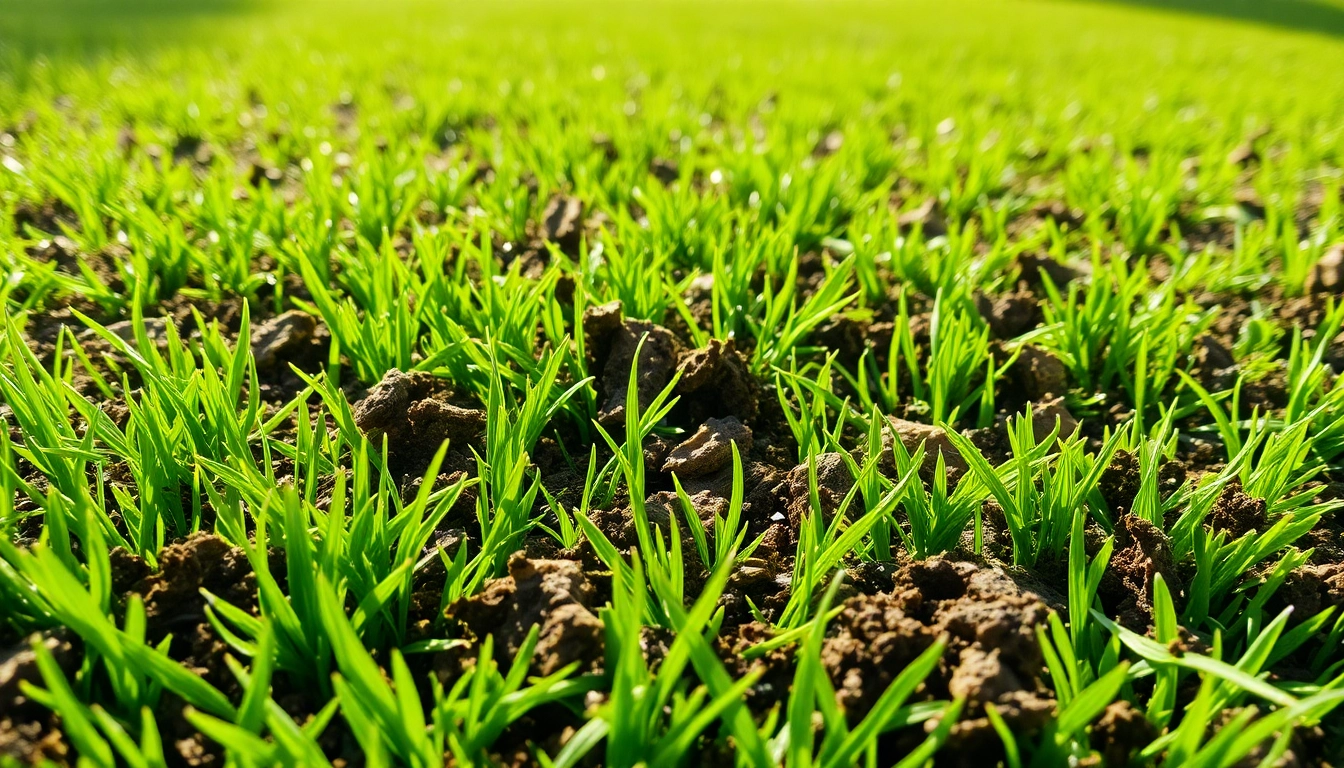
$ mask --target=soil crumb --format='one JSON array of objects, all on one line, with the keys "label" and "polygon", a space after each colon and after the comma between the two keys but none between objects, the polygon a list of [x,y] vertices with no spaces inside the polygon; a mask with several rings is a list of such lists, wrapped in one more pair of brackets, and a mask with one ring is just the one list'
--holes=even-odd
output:
[{"label": "soil crumb", "polygon": [[603,624],[593,612],[596,602],[596,589],[585,575],[580,564],[574,561],[529,559],[517,552],[508,562],[509,575],[489,582],[478,595],[452,603],[445,611],[445,618],[461,625],[477,640],[493,634],[497,661],[504,667],[511,663],[534,625],[540,626],[538,643],[533,654],[532,668],[537,675],[550,675],[576,661],[592,669],[603,656]]}]

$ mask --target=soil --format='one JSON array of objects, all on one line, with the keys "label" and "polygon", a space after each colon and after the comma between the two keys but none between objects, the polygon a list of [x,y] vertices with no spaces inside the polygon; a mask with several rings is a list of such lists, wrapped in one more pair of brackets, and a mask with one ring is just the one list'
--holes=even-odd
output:
[{"label": "soil", "polygon": [[[496,661],[504,668],[511,664],[534,625],[540,627],[538,641],[532,657],[533,674],[550,675],[572,663],[578,663],[581,670],[593,671],[603,655],[603,625],[595,614],[597,589],[585,574],[580,564],[570,560],[531,560],[518,553],[508,563],[509,576],[491,581],[481,593],[450,605],[445,612],[446,621],[461,625],[466,637],[481,641],[487,635],[494,636]],[[459,661],[451,652],[443,652],[435,662],[436,669],[443,669],[444,682],[457,678],[457,674],[448,674],[449,667]]]},{"label": "soil", "polygon": [[77,668],[81,654],[77,639],[71,639],[64,630],[50,633],[34,635],[0,650],[0,758],[9,757],[32,763],[48,760],[58,764],[68,763],[73,751],[61,731],[59,717],[23,694],[21,682],[44,687],[32,648],[34,643],[44,646],[67,676]]},{"label": "soil", "polygon": [[[230,650],[205,616],[205,599],[200,590],[207,590],[240,609],[257,614],[257,592],[255,576],[244,552],[212,534],[197,534],[187,539],[168,546],[159,554],[159,572],[141,576],[126,587],[126,594],[134,593],[143,598],[146,616],[146,640],[154,645],[172,634],[171,655],[225,693],[241,695],[238,683],[222,660]],[[122,563],[113,569],[129,581],[143,571],[134,555],[124,554],[116,558]],[[283,583],[283,559],[272,564],[271,571]]]},{"label": "soil", "polygon": [[1126,700],[1120,700],[1108,705],[1101,717],[1092,726],[1090,732],[1092,746],[1100,752],[1103,766],[1119,766],[1128,765],[1135,754],[1154,740],[1159,734],[1153,724],[1148,721],[1144,714]]},{"label": "soil", "polygon": [[1234,480],[1225,487],[1216,501],[1209,518],[1209,522],[1213,530],[1227,532],[1229,541],[1251,532],[1259,532],[1268,527],[1267,506],[1265,500],[1251,497],[1243,492],[1240,482]]},{"label": "soil", "polygon": [[947,746],[939,754],[939,765],[970,765],[1002,754],[1002,745],[984,713],[984,704],[994,704],[1017,734],[1028,735],[1045,725],[1055,710],[1055,701],[1041,675],[1043,661],[1034,628],[1044,622],[1050,609],[1037,595],[1023,589],[1002,569],[965,562],[934,559],[905,565],[893,575],[891,591],[851,598],[831,626],[823,650],[823,663],[832,678],[837,697],[852,722],[860,719],[901,671],[939,637],[946,636],[948,644],[937,669],[925,682],[922,691],[927,698],[965,697],[968,705]]},{"label": "soil", "polygon": [[724,419],[708,418],[692,436],[672,449],[662,466],[662,472],[676,472],[679,476],[690,477],[703,476],[731,466],[734,444],[740,453],[748,453],[752,445],[752,431],[734,416]]},{"label": "soil", "polygon": [[638,368],[635,382],[637,399],[642,413],[668,384],[676,368],[681,346],[676,336],[667,329],[647,321],[627,320],[615,327],[603,341],[607,342],[601,376],[599,380],[602,405],[599,409],[599,422],[608,427],[623,425],[631,369],[638,353]]},{"label": "soil", "polygon": [[913,452],[922,444],[925,448],[925,454],[921,470],[922,477],[927,481],[932,480],[940,454],[950,482],[956,480],[968,470],[965,460],[949,439],[943,428],[894,417],[887,417],[892,429],[883,432],[884,457],[888,456],[894,447],[893,440],[899,439],[908,452]]},{"label": "soil", "polygon": [[[855,481],[842,455],[838,453],[825,453],[816,456],[814,462],[819,507],[825,523],[829,524],[853,486]],[[802,516],[812,511],[810,484],[812,469],[806,464],[800,464],[787,474],[789,498],[789,520],[795,531],[801,523]]]},{"label": "soil", "polygon": [[251,347],[257,367],[262,370],[271,370],[299,353],[315,339],[319,322],[313,317],[299,310],[290,310],[259,325],[251,332]]},{"label": "soil", "polygon": [[1012,371],[1017,378],[1024,395],[1030,400],[1052,399],[1066,394],[1069,387],[1069,378],[1067,369],[1059,359],[1049,352],[1032,345],[1026,345],[1022,349]]},{"label": "soil", "polygon": [[577,254],[583,233],[583,207],[581,201],[572,197],[556,197],[549,202],[543,214],[543,224],[545,238],[557,244],[565,253]]},{"label": "soil", "polygon": [[1147,520],[1133,515],[1125,515],[1118,520],[1115,527],[1115,543],[1109,566],[1102,578],[1098,593],[1108,615],[1117,617],[1121,624],[1140,633],[1146,632],[1151,622],[1154,578],[1160,573],[1179,606],[1181,601],[1181,583],[1167,535]]},{"label": "soil", "polygon": [[[443,441],[448,439],[450,447],[460,448],[473,444],[485,430],[485,414],[483,410],[458,406],[450,402],[452,392],[441,379],[420,371],[405,373],[394,369],[390,371],[353,406],[355,423],[375,445],[387,444],[389,469],[400,477],[422,475]],[[465,461],[466,455],[458,451],[456,455]]]},{"label": "soil", "polygon": [[[589,368],[596,376],[598,422],[614,434],[625,422],[631,367],[639,360],[634,394],[643,412],[674,378],[676,402],[645,445],[647,517],[668,537],[674,518],[681,532],[687,596],[697,595],[707,577],[690,528],[697,523],[713,548],[715,518],[727,515],[733,488],[733,445],[742,458],[742,522],[757,547],[733,572],[719,603],[724,614],[714,648],[732,673],[764,672],[745,700],[759,717],[786,700],[796,666],[793,645],[747,660],[745,651],[773,637],[771,625],[789,602],[799,529],[812,508],[809,476],[772,381],[752,375],[750,339],[713,340],[699,347],[679,311],[655,320],[627,317],[620,301],[588,307],[582,317]],[[926,561],[846,561],[841,611],[827,628],[821,661],[850,722],[862,717],[901,670],[940,637],[948,646],[914,701],[965,697],[968,706],[935,764],[980,766],[1002,759],[1002,745],[985,712],[991,703],[1021,738],[1039,733],[1058,709],[1034,633],[1068,591],[1060,563],[1044,562],[1031,573],[1001,566],[1012,557],[1001,508],[986,501],[983,557],[959,551]],[[408,641],[451,636],[468,643],[415,660],[418,670],[451,687],[491,636],[497,663],[511,665],[533,626],[539,627],[529,673],[546,676],[574,664],[581,673],[604,673],[606,632],[600,615],[611,593],[611,575],[586,541],[570,549],[534,530],[507,563],[507,573],[441,611],[445,567],[435,553],[479,552],[475,488],[468,488],[429,540],[424,567],[414,574]],[[997,388],[994,421],[979,429],[956,425],[995,465],[1011,458],[1006,419],[1030,403],[1036,439],[1079,432],[1094,448],[1105,431],[1131,418],[1121,392],[1081,393],[1062,360],[1039,346],[1004,344],[1040,324],[1044,279],[1061,286],[1087,274],[1044,255],[1026,253],[1003,291],[974,297],[1000,363],[1018,355]],[[159,553],[157,569],[120,548],[111,552],[113,592],[121,612],[131,594],[144,599],[149,643],[172,637],[171,656],[237,700],[242,691],[222,660],[229,649],[205,618],[203,588],[251,614],[257,612],[256,577],[244,553],[214,535],[198,534],[172,542]],[[476,477],[486,418],[481,402],[428,372],[391,370],[371,388],[344,381],[357,426],[377,446],[386,445],[390,479],[406,501],[414,497],[437,450],[449,442],[434,487]],[[1114,553],[1098,590],[1102,610],[1136,632],[1150,631],[1154,578],[1160,573],[1180,608],[1189,579],[1163,530],[1131,513],[1140,482],[1138,457],[1120,450],[1102,475],[1100,489],[1113,525]],[[276,409],[306,386],[294,370],[318,373],[329,359],[331,335],[319,320],[296,309],[274,314],[255,301],[250,340],[265,406]],[[38,679],[26,639],[0,652],[0,755],[70,764],[73,754],[57,717],[23,697],[17,681]],[[1297,546],[1314,547],[1311,561],[1292,572],[1266,609],[1294,608],[1294,623],[1344,601],[1344,531],[1329,517]],[[926,452],[919,479],[932,484],[940,454],[952,489],[969,469],[945,431],[910,402],[888,415],[879,470],[892,475],[894,442]],[[1199,302],[1227,308],[1190,354],[1190,373],[1214,393],[1232,388],[1240,371],[1232,349],[1249,305],[1244,296],[1199,296]],[[866,352],[885,367],[894,311],[888,304],[872,308],[871,316],[837,315],[818,326],[806,341],[838,354],[836,363],[852,371]],[[592,221],[576,197],[554,196],[512,257],[539,267],[555,252],[575,256]],[[551,495],[573,509],[585,485],[581,462],[588,449],[572,425],[553,425],[532,450],[534,468]],[[511,725],[494,748],[501,764],[533,764],[529,743],[555,752],[583,723],[573,710],[555,704]],[[63,306],[32,313],[24,330],[39,360],[50,365],[63,327],[73,328],[104,376],[126,361]],[[1123,765],[1156,735],[1136,706],[1117,700],[1092,725],[1089,737],[1106,765]],[[1164,498],[1189,478],[1220,467],[1221,446],[1203,431],[1209,419],[1198,413],[1184,421],[1175,459],[1163,462],[1158,479]],[[1232,482],[1221,492],[1205,525],[1232,540],[1268,528],[1267,504]],[[180,718],[181,702],[166,700],[165,736],[173,765],[218,765],[222,751]],[[855,483],[845,454],[826,452],[813,458],[821,522],[832,524]],[[1281,320],[1308,328],[1323,316],[1324,296],[1344,285],[1340,255],[1327,259],[1312,278],[1317,293],[1273,306]],[[623,552],[637,543],[628,489],[618,484],[614,498],[589,512],[591,520]],[[1241,416],[1283,408],[1288,398],[1286,372],[1276,369],[1243,388]],[[162,344],[172,328],[186,339],[197,333],[187,300],[174,296],[143,324],[149,339]],[[68,268],[82,258],[114,280],[112,256],[78,254],[64,237],[40,243],[40,258]],[[275,698],[301,721],[324,704],[281,674],[275,679]],[[36,636],[72,675],[84,654],[78,638],[57,632]],[[831,253],[814,250],[800,255],[800,295],[815,291]],[[935,203],[902,213],[901,226],[935,234],[947,224]],[[197,306],[236,339],[241,330],[241,300]],[[894,763],[924,735],[916,728],[882,737],[878,760]],[[707,325],[711,281],[691,280],[685,296],[692,321]],[[49,203],[14,213],[42,231],[75,215]],[[133,339],[134,329],[118,309],[80,305],[119,337]],[[322,740],[330,756],[358,763],[350,735],[334,724]],[[932,299],[912,291],[912,332],[926,345]],[[650,628],[642,648],[651,665],[658,664],[676,638]],[[665,183],[679,183],[676,162],[654,159],[650,171]],[[1023,218],[1066,220],[1073,214],[1060,203]],[[99,405],[124,424],[128,394]],[[556,516],[539,497],[534,514],[554,528]],[[1087,547],[1093,555],[1104,533],[1095,523],[1088,529]],[[42,488],[45,482],[31,465],[20,464],[22,477]],[[283,552],[272,552],[271,573],[284,581]],[[94,397],[93,377],[78,374],[74,386]],[[324,478],[318,508],[331,504],[332,478]],[[672,483],[674,475],[690,499],[690,521]],[[38,532],[31,521],[18,540],[26,546]],[[571,280],[556,293],[571,302],[576,290]],[[606,444],[598,444],[599,463],[611,456]],[[1344,343],[1330,352],[1344,364]],[[833,151],[828,134],[817,151]],[[129,469],[108,468],[115,481]],[[126,367],[129,388],[141,384]]]},{"label": "soil", "polygon": [[681,375],[675,391],[680,399],[677,405],[680,419],[688,423],[699,423],[712,416],[733,417],[748,423],[759,415],[760,388],[750,371],[746,360],[737,350],[734,340],[722,341],[713,338],[704,348],[685,351],[678,362],[678,371]]}]

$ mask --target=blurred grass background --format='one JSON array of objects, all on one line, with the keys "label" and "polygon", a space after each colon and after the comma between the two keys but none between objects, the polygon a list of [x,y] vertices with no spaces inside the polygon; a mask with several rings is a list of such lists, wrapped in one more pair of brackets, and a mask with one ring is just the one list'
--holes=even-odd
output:
[{"label": "blurred grass background", "polygon": [[[697,0],[627,4],[600,0],[554,3],[504,2],[445,2],[441,0],[396,0],[374,3],[351,0],[48,0],[0,5],[0,46],[37,50],[87,51],[130,45],[144,46],[219,33],[219,24],[230,20],[257,21],[261,16],[285,17],[315,25],[353,19],[380,21],[393,28],[398,19],[495,16],[522,22],[526,17],[553,16],[574,23],[594,14],[621,16],[649,14],[651,20],[670,14],[710,20],[720,9],[731,17],[743,13],[764,23],[771,17],[862,15],[877,21],[908,16],[909,21],[937,20],[954,29],[1022,17],[1062,31],[1075,22],[1085,23],[1093,17],[1087,6],[1113,6],[1134,9],[1133,22],[1161,25],[1171,17],[1202,17],[1327,36],[1344,36],[1344,0],[1044,0],[997,0],[989,4],[955,0],[938,4],[902,2],[874,4],[822,0],[773,2],[730,0],[726,3]],[[927,10],[940,7],[945,11],[930,18]]]},{"label": "blurred grass background", "polygon": [[[955,113],[964,128],[1024,135],[1048,147],[1060,136],[1112,137],[1128,145],[1193,147],[1192,134],[1226,134],[1231,140],[1267,124],[1321,157],[1339,157],[1344,96],[1344,3],[1333,0],[905,0],[889,3],[737,0],[625,3],[591,0],[570,3],[397,1],[364,4],[347,0],[132,0],[128,2],[56,1],[0,5],[0,120],[14,121],[27,112],[59,121],[157,114],[171,131],[237,133],[235,103],[253,93],[303,112],[305,104],[338,102],[344,94],[359,93],[362,113],[393,115],[399,94],[501,118],[546,113],[558,120],[586,108],[599,123],[614,124],[631,87],[667,92],[670,98],[700,102],[707,114],[743,120],[765,99],[816,124],[860,120],[877,98],[898,118],[930,123],[916,134]],[[84,110],[50,112],[52,92],[89,91],[80,80],[116,81]],[[143,105],[164,81],[191,92],[192,115],[173,114],[171,98],[156,110]],[[51,67],[54,60],[84,58],[89,66]],[[396,130],[393,124],[367,123],[370,130]]]}]

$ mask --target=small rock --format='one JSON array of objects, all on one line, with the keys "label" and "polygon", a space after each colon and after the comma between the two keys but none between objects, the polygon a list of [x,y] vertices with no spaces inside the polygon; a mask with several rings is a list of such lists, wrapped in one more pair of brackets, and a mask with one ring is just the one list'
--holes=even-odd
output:
[{"label": "small rock", "polygon": [[741,590],[768,583],[774,578],[768,568],[756,566],[743,565],[734,570],[729,579],[729,586],[734,589]]}]

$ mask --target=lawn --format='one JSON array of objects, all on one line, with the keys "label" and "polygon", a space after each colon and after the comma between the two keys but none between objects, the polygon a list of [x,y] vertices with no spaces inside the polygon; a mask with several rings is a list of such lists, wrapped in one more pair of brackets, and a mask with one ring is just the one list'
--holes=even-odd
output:
[{"label": "lawn", "polygon": [[1344,7],[1325,0],[1138,3],[1044,0],[926,2],[398,3],[62,0],[0,10],[0,679],[0,766],[902,766],[1310,766],[1344,761],[1344,430]]}]

